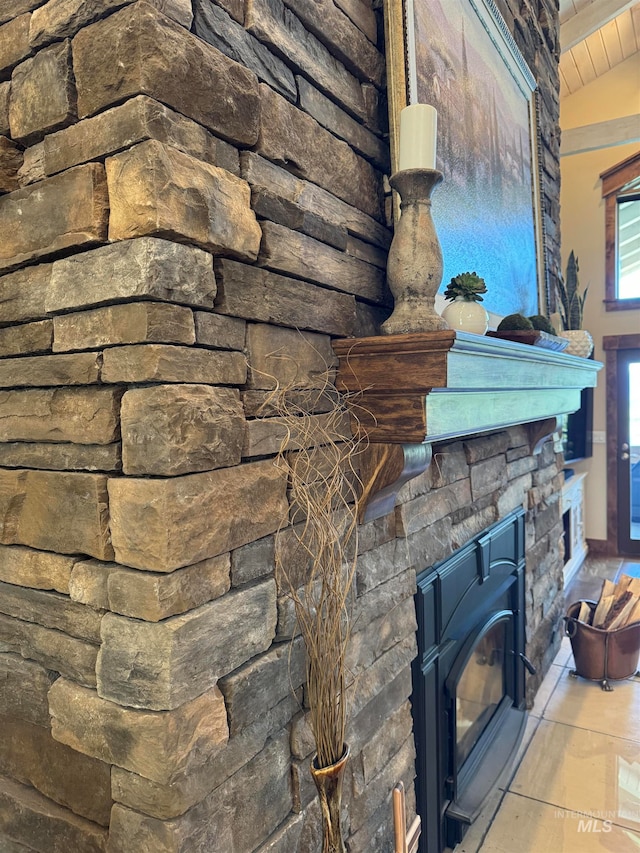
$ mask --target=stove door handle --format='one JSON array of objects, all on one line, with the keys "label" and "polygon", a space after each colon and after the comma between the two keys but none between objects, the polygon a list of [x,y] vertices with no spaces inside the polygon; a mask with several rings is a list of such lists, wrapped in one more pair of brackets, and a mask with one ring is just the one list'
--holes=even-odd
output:
[{"label": "stove door handle", "polygon": [[536,667],[534,666],[524,653],[519,653],[519,657],[530,675],[536,675],[537,671]]}]

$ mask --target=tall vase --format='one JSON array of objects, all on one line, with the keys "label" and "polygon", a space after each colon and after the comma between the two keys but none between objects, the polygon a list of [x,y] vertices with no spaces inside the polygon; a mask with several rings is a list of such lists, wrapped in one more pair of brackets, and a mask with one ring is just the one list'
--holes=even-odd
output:
[{"label": "tall vase", "polygon": [[394,312],[382,325],[382,333],[387,334],[398,334],[446,329],[447,325],[434,308],[435,296],[442,280],[443,266],[441,249],[431,214],[431,192],[444,178],[440,171],[428,169],[410,169],[397,172],[390,178],[390,184],[401,196],[401,216],[396,226],[387,261],[387,281],[394,298]]},{"label": "tall vase", "polygon": [[350,747],[346,744],[343,755],[335,764],[320,768],[316,767],[316,757],[311,761],[311,773],[317,789],[323,818],[323,844],[322,853],[346,853],[341,826],[341,806],[342,788],[344,773],[350,753]]}]

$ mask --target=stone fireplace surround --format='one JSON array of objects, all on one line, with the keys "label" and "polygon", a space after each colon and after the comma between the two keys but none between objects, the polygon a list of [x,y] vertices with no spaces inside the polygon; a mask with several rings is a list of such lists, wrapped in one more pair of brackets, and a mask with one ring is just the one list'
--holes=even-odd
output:
[{"label": "stone fireplace surround", "polygon": [[[418,654],[413,663],[412,715],[416,748],[416,807],[423,820],[420,853],[454,847],[478,813],[486,796],[517,750],[525,725],[525,670],[534,677],[538,670],[528,657],[535,617],[525,605],[535,597],[535,588],[529,589],[532,574],[541,568],[525,560],[525,510],[496,503],[494,522],[443,560],[427,560],[418,570],[416,604],[418,623]],[[361,466],[365,496],[364,519],[369,520],[388,514],[405,486],[433,463],[433,446],[444,438],[459,437],[469,446],[477,440],[472,432],[491,432],[499,426],[513,425],[525,431],[534,460],[556,429],[558,416],[578,409],[583,388],[595,385],[600,363],[513,342],[449,331],[339,340],[333,346],[339,357],[338,386],[354,396],[353,431],[362,433],[368,441]],[[455,758],[459,675],[483,635],[497,621],[502,627],[500,680],[506,692],[462,765]],[[562,603],[563,573],[558,581],[556,564],[548,602]],[[558,636],[553,625],[547,651],[557,648]],[[545,660],[536,658],[537,665],[546,670]]]},{"label": "stone fireplace surround", "polygon": [[[0,11],[0,666],[0,843],[4,853],[52,853],[316,853],[319,819],[307,767],[312,749],[302,709],[304,670],[299,640],[290,649],[291,611],[273,576],[274,551],[292,547],[277,525],[288,510],[284,486],[270,464],[281,434],[277,418],[257,414],[274,377],[291,379],[275,352],[291,354],[303,382],[332,361],[335,338],[375,335],[390,308],[383,275],[390,234],[385,222],[382,188],[388,169],[382,43],[378,2],[315,3],[274,0],[101,0],[90,5],[38,0],[3,0]],[[414,810],[414,744],[409,700],[415,647],[415,570],[446,556],[516,506],[525,506],[527,653],[540,667],[526,687],[529,700],[551,659],[562,609],[560,535],[561,460],[549,440],[534,454],[530,427],[501,425],[498,430],[434,441],[432,465],[398,490],[396,507],[361,526],[351,666],[357,679],[349,737],[353,753],[344,790],[350,853],[391,849],[390,791],[402,779]],[[498,3],[540,83],[543,206],[552,273],[558,258],[557,12],[552,1],[515,3]]]}]

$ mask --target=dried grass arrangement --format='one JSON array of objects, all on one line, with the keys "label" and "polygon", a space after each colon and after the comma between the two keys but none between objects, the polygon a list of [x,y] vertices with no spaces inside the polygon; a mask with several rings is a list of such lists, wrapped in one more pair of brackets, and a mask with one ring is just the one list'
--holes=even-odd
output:
[{"label": "dried grass arrangement", "polygon": [[352,437],[349,428],[350,409],[347,398],[338,392],[327,374],[320,389],[277,388],[269,395],[268,404],[284,427],[284,434],[275,463],[288,477],[290,493],[290,525],[298,546],[309,561],[305,585],[298,589],[286,565],[277,557],[276,568],[281,587],[292,600],[307,656],[307,696],[319,767],[327,766],[339,760],[343,753],[347,714],[346,699],[347,676],[345,658],[350,632],[351,603],[356,566],[358,501],[362,490],[357,468],[357,457],[362,449],[361,442]]},{"label": "dried grass arrangement", "polygon": [[[276,576],[280,587],[291,598],[305,647],[307,676],[306,694],[310,725],[317,749],[311,770],[319,792],[324,818],[324,851],[343,851],[339,815],[341,779],[348,749],[344,741],[348,717],[346,656],[350,635],[353,591],[357,557],[358,506],[362,490],[356,459],[363,449],[363,440],[353,438],[349,424],[356,408],[353,400],[337,391],[329,368],[316,389],[277,386],[264,404],[283,426],[283,436],[275,464],[286,474],[289,483],[290,507],[289,526],[307,565],[306,579],[302,587],[283,560],[276,555]],[[320,787],[327,782],[327,773],[317,774],[337,764],[340,780],[329,777],[329,794]]]}]

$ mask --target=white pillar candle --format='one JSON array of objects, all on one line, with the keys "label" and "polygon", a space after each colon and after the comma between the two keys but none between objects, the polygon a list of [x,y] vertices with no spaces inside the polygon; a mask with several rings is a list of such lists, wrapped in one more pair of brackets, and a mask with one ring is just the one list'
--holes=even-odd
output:
[{"label": "white pillar candle", "polygon": [[436,155],[437,111],[433,106],[425,104],[414,104],[404,108],[401,112],[400,119],[399,171],[418,168],[435,169]]}]

